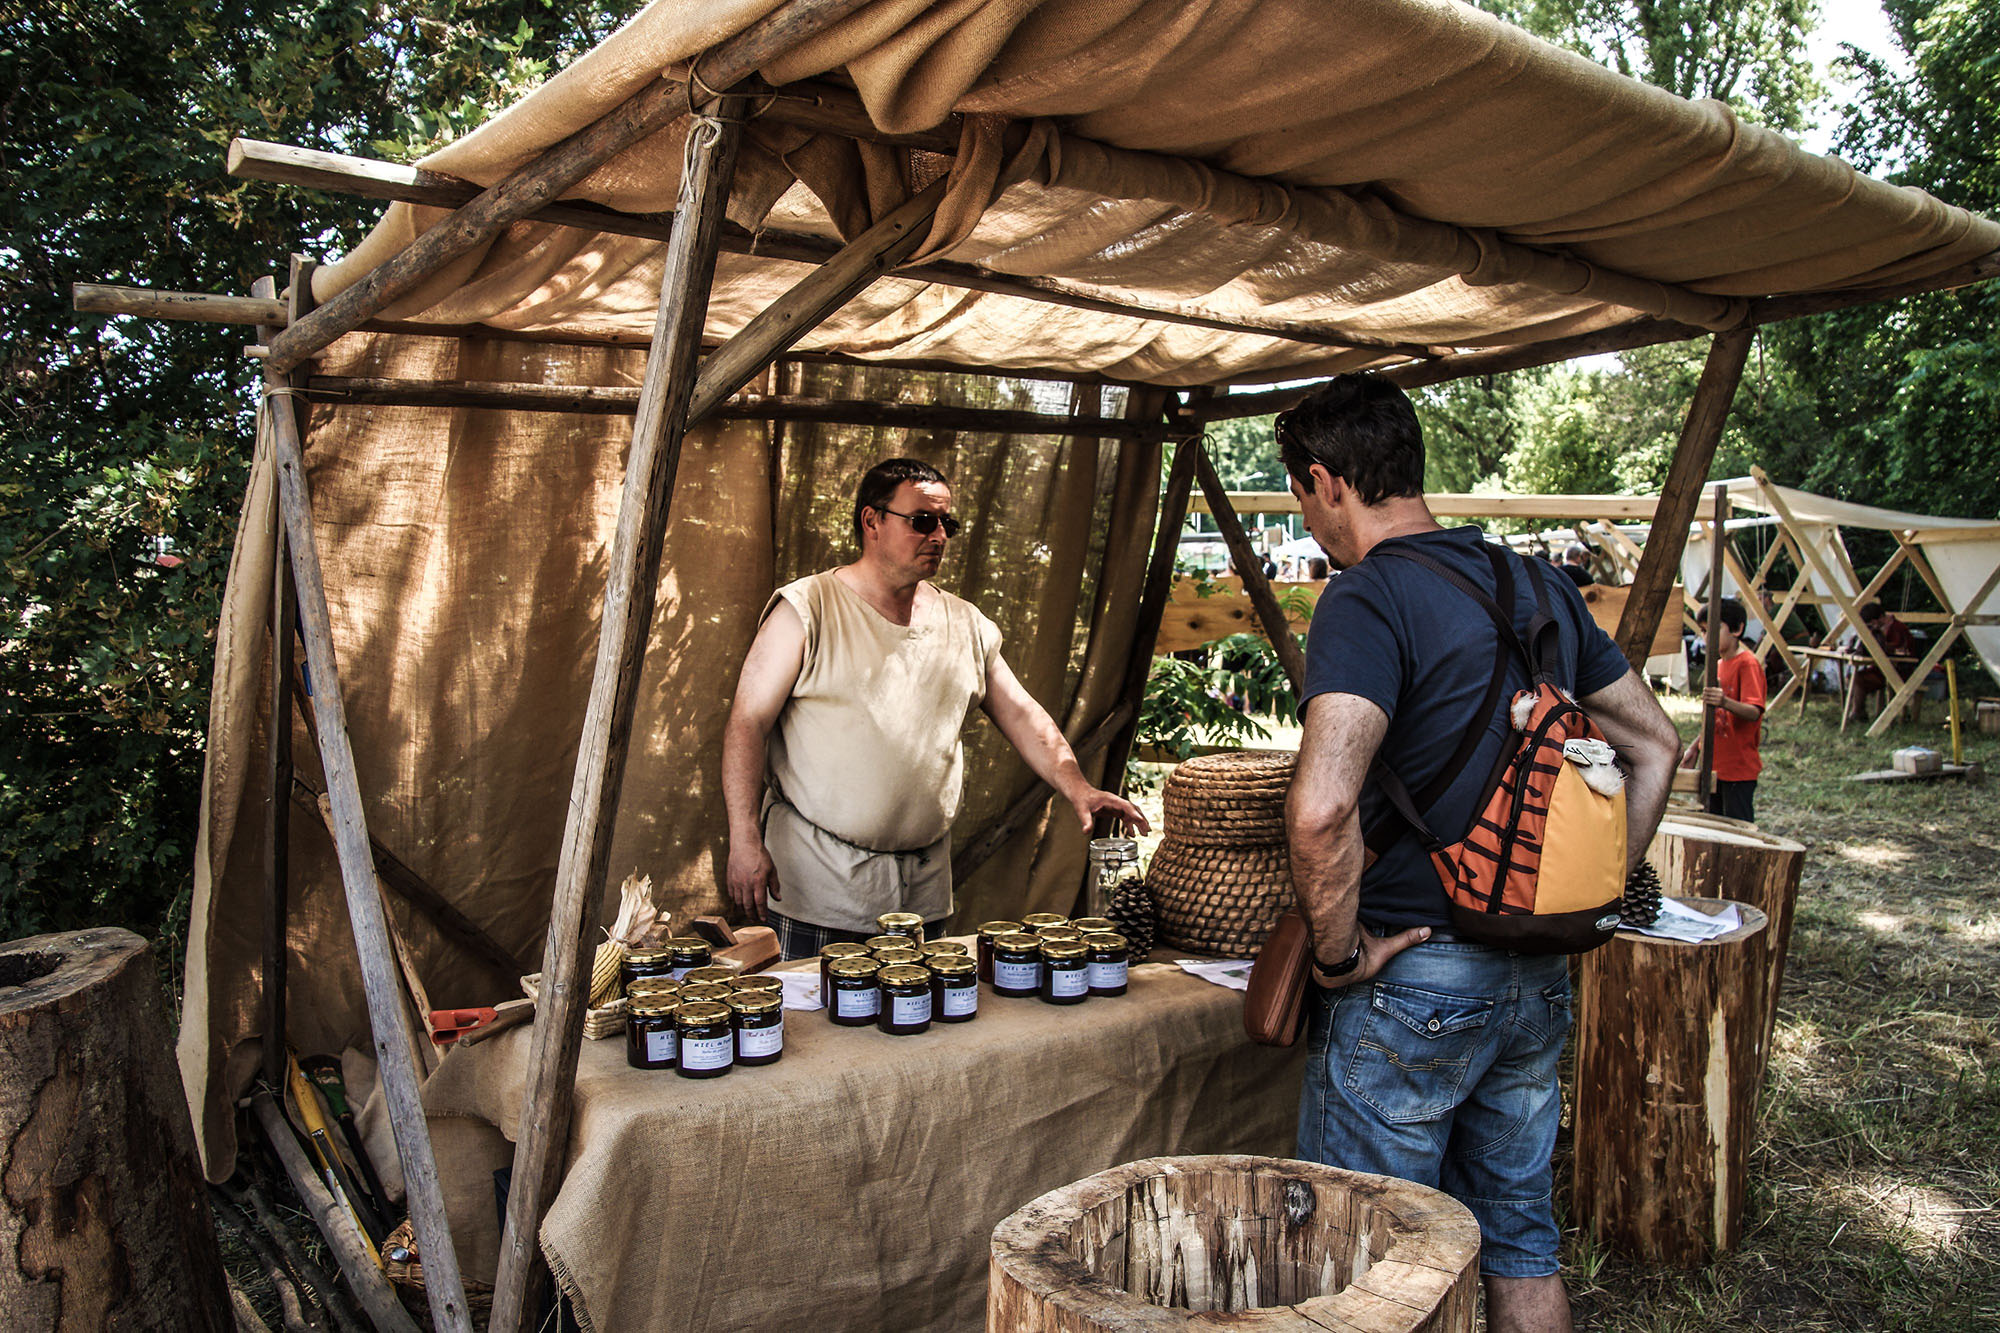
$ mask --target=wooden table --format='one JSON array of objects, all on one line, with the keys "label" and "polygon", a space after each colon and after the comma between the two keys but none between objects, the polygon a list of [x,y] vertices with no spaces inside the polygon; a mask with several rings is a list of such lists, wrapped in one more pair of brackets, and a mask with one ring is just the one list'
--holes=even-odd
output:
[{"label": "wooden table", "polygon": [[[704,1331],[756,1327],[828,1329],[981,1329],[993,1227],[1027,1200],[1115,1165],[1158,1154],[1292,1153],[1304,1052],[1254,1046],[1243,1036],[1241,995],[1157,962],[1133,968],[1129,993],[1064,1008],[982,992],[979,1018],[905,1038],[831,1025],[823,1012],[786,1011],[786,1051],[781,1062],[702,1082],[627,1066],[622,1039],[584,1042],[567,1174],[542,1227],[541,1243],[559,1280],[598,1329]],[[491,1275],[497,1246],[492,1170],[512,1161],[529,1041],[520,1029],[448,1055],[424,1091],[463,1265],[473,1279]]]},{"label": "wooden table", "polygon": [[[1860,669],[1875,664],[1867,653],[1857,649],[1810,647],[1791,647],[1790,651],[1796,656],[1833,663],[1837,670],[1843,707],[1840,731],[1844,732],[1859,700],[1852,697],[1852,692],[1859,679]],[[1907,669],[1920,663],[1920,657],[1890,654],[1889,661],[1899,668]],[[1799,694],[1799,710],[1802,715],[1809,692],[1810,680],[1802,682]],[[1900,688],[1904,681],[1896,679],[1888,681],[1888,689],[1892,692]]]}]

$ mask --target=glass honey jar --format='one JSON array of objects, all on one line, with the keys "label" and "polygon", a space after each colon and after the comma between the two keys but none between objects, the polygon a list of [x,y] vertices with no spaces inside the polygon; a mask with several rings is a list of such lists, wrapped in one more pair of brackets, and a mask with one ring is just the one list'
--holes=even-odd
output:
[{"label": "glass honey jar", "polygon": [[926,968],[912,964],[883,965],[878,974],[881,999],[877,1020],[879,1030],[892,1036],[912,1035],[926,1031],[931,1025],[933,1009],[931,974]]},{"label": "glass honey jar", "polygon": [[1032,934],[1020,933],[997,937],[993,943],[993,990],[998,995],[1013,998],[1023,998],[1038,995],[1040,991],[1043,966],[1040,939]]},{"label": "glass honey jar", "polygon": [[1022,933],[1022,923],[1009,920],[994,920],[981,924],[977,929],[977,962],[979,979],[990,983],[993,979],[993,941],[1003,935]]},{"label": "glass honey jar", "polygon": [[880,1008],[880,994],[877,975],[881,967],[873,957],[842,957],[833,959],[827,964],[830,986],[827,1009],[831,1023],[843,1026],[863,1026],[874,1022]]},{"label": "glass honey jar", "polygon": [[782,1057],[784,1033],[782,995],[767,991],[740,991],[729,1000],[735,1034],[734,1060],[739,1065],[760,1066],[777,1062]]},{"label": "glass honey jar", "polygon": [[899,935],[907,938],[911,943],[911,947],[919,947],[924,943],[925,935],[923,918],[916,913],[902,912],[884,913],[877,918],[878,931],[884,935]]},{"label": "glass honey jar", "polygon": [[1084,936],[1082,943],[1086,949],[1088,989],[1091,996],[1118,996],[1128,992],[1129,944],[1124,936],[1115,932],[1100,932]]},{"label": "glass honey jar", "polygon": [[735,1033],[731,1011],[726,1004],[704,1001],[682,1001],[675,1015],[678,1044],[678,1073],[683,1077],[699,1080],[727,1075],[734,1063]]},{"label": "glass honey jar", "polygon": [[641,1069],[671,1069],[676,1067],[678,1046],[675,1016],[680,1001],[671,991],[628,997],[628,1014],[626,1026],[627,1065]]},{"label": "glass honey jar", "polygon": [[1047,1003],[1062,1005],[1081,1003],[1089,997],[1087,947],[1079,941],[1065,940],[1045,941],[1039,946],[1044,964],[1039,996]]},{"label": "glass honey jar", "polygon": [[970,1021],[977,1016],[979,992],[977,965],[971,957],[962,954],[933,956],[927,963],[932,978],[933,1016],[936,1021],[950,1023]]}]

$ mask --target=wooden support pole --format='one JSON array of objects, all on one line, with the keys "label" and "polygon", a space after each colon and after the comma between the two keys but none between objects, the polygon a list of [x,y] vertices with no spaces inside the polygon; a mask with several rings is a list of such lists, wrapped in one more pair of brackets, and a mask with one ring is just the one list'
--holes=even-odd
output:
[{"label": "wooden support pole", "polygon": [[1250,599],[1292,687],[1295,698],[1300,696],[1304,688],[1305,660],[1285,614],[1274,593],[1239,518],[1201,441],[1195,443],[1195,473]]},{"label": "wooden support pole", "polygon": [[420,1096],[420,1069],[413,1057],[415,1040],[401,992],[382,901],[376,883],[358,775],[346,725],[330,619],[297,420],[287,401],[293,386],[288,375],[267,363],[264,376],[283,524],[291,553],[301,635],[312,682],[319,750],[333,817],[336,850],[359,962],[378,1070],[403,1168],[413,1226],[424,1261],[427,1290],[434,1326],[452,1333],[471,1333],[470,1318]]},{"label": "wooden support pole", "polygon": [[603,889],[644,654],[651,627],[660,558],[717,253],[717,239],[741,134],[742,99],[730,98],[721,118],[696,117],[690,129],[677,226],[667,248],[656,323],[628,458],[621,507],[611,547],[598,654],[581,737],[551,913],[518,1139],[499,1257],[491,1331],[519,1333],[529,1322],[541,1279],[538,1229],[559,1181],[568,1143],[574,1078],[589,980],[587,939]]},{"label": "wooden support pole", "polygon": [[1986,601],[2000,582],[2000,565],[1996,567],[1966,604],[1966,611],[1952,615],[1945,631],[1896,690],[1867,731],[1867,735],[1872,738],[1881,734],[1915,693],[1927,681],[1929,674],[1943,659],[1945,654],[1964,629],[1970,616]]},{"label": "wooden support pole", "polygon": [[[1718,485],[1714,491],[1714,513],[1709,535],[1711,546],[1711,564],[1706,604],[1704,678],[1708,686],[1720,686],[1720,645],[1721,621],[1720,608],[1729,503],[1726,486]],[[1714,749],[1720,706],[1704,702],[1702,751],[1698,777],[1698,798],[1703,809],[1709,809],[1714,789]]]},{"label": "wooden support pole", "polygon": [[260,280],[256,287],[269,287],[271,294],[245,297],[139,288],[77,282],[71,286],[72,306],[80,313],[135,316],[183,321],[271,326],[281,328],[289,322],[287,303],[275,296],[275,284]]},{"label": "wooden support pole", "polygon": [[835,311],[911,254],[928,234],[931,220],[944,197],[947,182],[941,178],[890,212],[820,267],[761,311],[702,364],[686,411],[689,427],[702,420]]},{"label": "wooden support pole", "polygon": [[1691,523],[1755,334],[1747,328],[1716,334],[1691,403],[1630,594],[1614,638],[1634,669],[1642,668],[1648,648],[1672,590]]},{"label": "wooden support pole", "polygon": [[1795,548],[1811,571],[1827,588],[1841,615],[1831,622],[1825,639],[1830,641],[1838,634],[1843,622],[1854,631],[1857,640],[1893,688],[1900,688],[1904,677],[1860,615],[1857,600],[1842,591],[1843,579],[1828,564],[1805,534],[1790,506],[1760,467],[1752,466],[1752,475],[1767,503],[1793,537]]}]

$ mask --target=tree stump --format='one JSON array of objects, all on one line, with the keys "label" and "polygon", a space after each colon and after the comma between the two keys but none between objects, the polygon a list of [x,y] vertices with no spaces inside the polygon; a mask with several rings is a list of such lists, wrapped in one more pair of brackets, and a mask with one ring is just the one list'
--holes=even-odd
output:
[{"label": "tree stump", "polygon": [[1707,815],[1696,818],[1675,812],[1664,818],[1649,849],[1649,857],[1660,876],[1663,892],[1676,897],[1726,899],[1756,907],[1769,919],[1767,929],[1746,945],[1761,957],[1767,971],[1769,997],[1762,1034],[1763,1059],[1768,1060],[1805,853],[1802,843],[1760,832],[1754,825]]},{"label": "tree stump", "polygon": [[[1579,990],[1574,1110],[1575,1148],[1573,1211],[1579,1222],[1616,1250],[1650,1261],[1691,1267],[1738,1244],[1756,1099],[1769,1055],[1765,1041],[1774,997],[1767,950],[1754,946],[1768,924],[1761,910],[1739,903],[1744,920],[1736,931],[1695,945],[1622,933],[1583,958]],[[1728,905],[1717,899],[1682,900],[1713,915]]]},{"label": "tree stump", "polygon": [[1220,1328],[1315,1333],[1333,1329],[1388,1333],[1469,1333],[1474,1324],[1479,1232],[1472,1214],[1450,1197],[1414,1183],[1301,1162],[1252,1155],[1150,1158],[1108,1170],[1039,1197],[1002,1221],[993,1234],[987,1315],[987,1333]]},{"label": "tree stump", "polygon": [[205,1185],[196,1163],[192,1130],[160,1006],[157,966],[144,940],[123,929],[97,929],[70,934],[40,936],[0,945],[0,1256],[0,1319],[7,1327],[58,1330],[151,1329],[230,1330],[233,1323]]}]

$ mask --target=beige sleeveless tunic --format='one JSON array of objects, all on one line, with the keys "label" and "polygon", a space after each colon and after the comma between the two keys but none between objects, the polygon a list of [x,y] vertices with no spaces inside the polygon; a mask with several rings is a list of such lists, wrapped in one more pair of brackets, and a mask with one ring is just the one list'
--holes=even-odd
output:
[{"label": "beige sleeveless tunic", "polygon": [[843,930],[872,930],[883,911],[914,911],[931,921],[950,913],[949,832],[962,796],[963,753],[960,735],[970,709],[984,700],[988,669],[999,652],[998,626],[968,602],[937,589],[931,604],[910,626],[895,625],[828,571],[790,583],[773,594],[765,615],[782,599],[794,608],[806,628],[801,673],[770,737],[765,842],[777,868],[781,894],[774,909],[796,920]]}]

